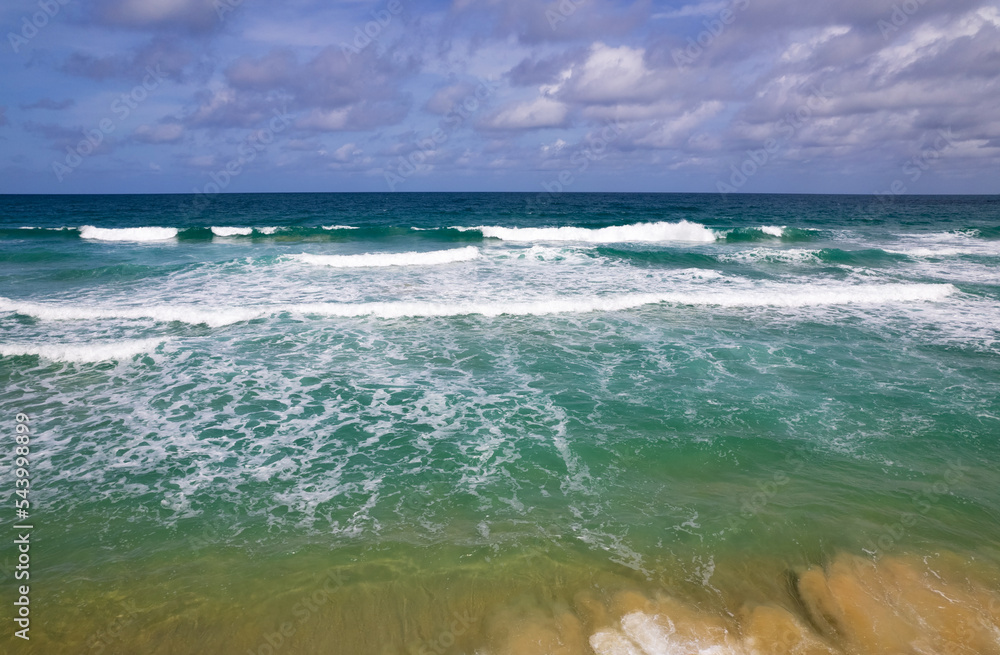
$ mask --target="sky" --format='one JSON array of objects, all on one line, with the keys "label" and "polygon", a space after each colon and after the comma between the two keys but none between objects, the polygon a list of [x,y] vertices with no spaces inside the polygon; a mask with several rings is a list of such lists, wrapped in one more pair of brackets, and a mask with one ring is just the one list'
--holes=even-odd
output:
[{"label": "sky", "polygon": [[0,49],[0,193],[186,193],[310,191],[617,191],[751,193],[1000,193],[1000,3],[977,0],[713,0],[692,3],[649,0],[439,0],[326,0],[5,0],[0,11],[5,40]]}]

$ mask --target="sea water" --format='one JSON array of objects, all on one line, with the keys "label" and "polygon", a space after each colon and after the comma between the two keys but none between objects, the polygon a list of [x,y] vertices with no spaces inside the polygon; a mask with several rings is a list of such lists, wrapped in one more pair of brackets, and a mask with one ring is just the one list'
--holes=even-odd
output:
[{"label": "sea water", "polygon": [[1000,197],[733,196],[665,194],[253,194],[208,196],[0,196],[0,395],[5,435],[0,457],[8,538],[0,542],[0,586],[8,617],[16,599],[14,416],[27,415],[31,428],[31,642],[0,636],[16,652],[59,653],[444,653],[515,654],[1000,653]]}]

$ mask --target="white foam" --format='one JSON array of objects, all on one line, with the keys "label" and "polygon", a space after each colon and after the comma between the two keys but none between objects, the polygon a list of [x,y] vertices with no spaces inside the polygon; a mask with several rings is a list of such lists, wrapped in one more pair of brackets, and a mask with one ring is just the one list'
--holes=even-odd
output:
[{"label": "white foam", "polygon": [[530,262],[591,263],[597,261],[591,251],[596,246],[568,247],[556,247],[537,245],[533,245],[525,249],[513,249],[501,251],[500,259],[515,259]]},{"label": "white foam", "polygon": [[223,237],[242,236],[248,236],[252,234],[254,228],[244,227],[220,227],[212,226],[211,230],[215,236]]},{"label": "white foam", "polygon": [[205,309],[197,306],[176,306],[100,307],[46,303],[15,302],[6,298],[0,298],[0,311],[30,316],[42,320],[106,320],[121,319],[130,320],[149,319],[159,322],[181,322],[195,325],[204,324],[213,327],[217,327],[250,320],[268,315],[268,312],[259,309],[239,308],[234,307]]},{"label": "white foam", "polygon": [[670,304],[699,306],[796,308],[835,305],[878,305],[894,303],[943,300],[957,290],[952,284],[894,284],[791,285],[776,285],[737,289],[706,289],[695,292],[674,292],[547,298],[529,302],[434,302],[430,301],[261,305],[244,307],[154,306],[105,308],[49,303],[23,303],[0,297],[0,311],[13,312],[46,320],[148,319],[163,322],[175,321],[216,327],[284,313],[345,318],[369,316],[387,318],[477,315],[488,317],[510,316],[540,316],[569,313],[614,312],[655,304]]},{"label": "white foam", "polygon": [[320,226],[325,230],[356,230],[361,228],[354,226],[336,225],[332,225],[326,226]]},{"label": "white foam", "polygon": [[[674,626],[670,620],[640,612],[634,612],[621,619],[622,630],[606,629],[593,634],[588,641],[597,655],[741,655],[759,652],[755,649],[744,647],[752,645],[753,641],[749,640],[744,644],[732,639],[726,630],[716,631],[711,635],[693,636],[689,638],[681,638],[676,634]],[[665,620],[668,626],[661,625],[659,620]]]},{"label": "white foam", "polygon": [[676,223],[659,222],[655,223],[644,223],[593,229],[572,227],[536,228],[512,228],[493,226],[482,226],[474,229],[481,231],[485,237],[496,238],[508,241],[572,241],[594,243],[639,242],[667,242],[676,241],[705,243],[714,242],[718,234],[703,225],[682,220]]},{"label": "white foam", "polygon": [[942,247],[935,248],[919,247],[914,248],[894,249],[886,249],[886,252],[920,258],[949,257],[961,255],[985,255],[994,254],[985,248],[964,248]]},{"label": "white foam", "polygon": [[292,259],[313,265],[340,268],[405,266],[436,265],[474,260],[479,257],[479,250],[473,246],[462,248],[423,252],[383,253],[370,253],[355,255],[317,255],[304,253],[290,256]]},{"label": "white foam", "polygon": [[683,305],[733,307],[784,307],[789,308],[832,305],[877,305],[897,302],[940,301],[957,290],[952,284],[871,284],[805,288],[789,285],[739,290],[722,290],[708,289],[697,292],[672,292],[572,298],[552,298],[531,302],[488,302],[452,303],[417,302],[349,303],[327,303],[286,306],[284,310],[292,313],[342,317],[373,316],[384,318],[478,315],[492,317],[505,315],[524,316],[540,316],[565,313],[580,313],[620,311],[647,305],[665,303]]},{"label": "white foam", "polygon": [[162,241],[176,238],[178,232],[177,228],[154,227],[124,228],[100,228],[92,226],[81,226],[80,231],[80,236],[85,239],[105,241],[130,241],[137,242]]},{"label": "white foam", "polygon": [[771,236],[777,237],[779,238],[783,236],[785,228],[784,226],[779,227],[777,226],[762,226],[757,228],[762,232]]},{"label": "white foam", "polygon": [[270,226],[266,227],[262,227],[254,228],[260,233],[266,235],[272,235],[282,228],[277,227]]},{"label": "white foam", "polygon": [[979,239],[965,232],[946,232],[942,233],[901,235],[901,240],[892,245],[893,249],[886,248],[887,252],[891,252],[917,258],[950,257],[962,255],[991,256],[1000,256],[1000,243]]},{"label": "white foam", "polygon": [[640,612],[633,612],[622,618],[621,623],[623,631],[631,641],[639,645],[643,652],[653,655],[671,655],[684,650],[675,648],[673,636],[675,632],[675,626],[669,619],[665,619],[667,623],[667,627],[662,626],[657,622],[656,617]]},{"label": "white foam", "polygon": [[85,363],[113,360],[126,360],[143,353],[150,352],[166,341],[166,339],[149,339],[83,343],[77,344],[0,344],[0,356],[13,356],[36,355],[45,359],[62,362]]},{"label": "white foam", "polygon": [[590,646],[597,655],[648,655],[623,635],[617,631],[613,630],[603,630],[592,635],[589,640]]},{"label": "white foam", "polygon": [[729,253],[724,253],[717,256],[720,261],[728,261],[748,263],[762,261],[794,263],[809,262],[817,260],[820,251],[814,250],[787,248],[751,248]]}]

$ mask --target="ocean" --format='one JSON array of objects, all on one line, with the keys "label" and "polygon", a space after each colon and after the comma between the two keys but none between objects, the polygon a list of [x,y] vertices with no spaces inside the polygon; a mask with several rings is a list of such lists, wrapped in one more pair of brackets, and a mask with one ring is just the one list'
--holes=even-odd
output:
[{"label": "ocean", "polygon": [[[0,196],[0,399],[6,436],[0,450],[4,532],[0,553],[4,653],[468,655],[857,654],[1000,654],[1000,197],[647,194],[243,194],[208,196]],[[30,642],[14,636],[23,607],[21,585],[30,585]],[[30,566],[23,565],[15,525],[30,525]],[[18,425],[31,441],[17,452]]]}]

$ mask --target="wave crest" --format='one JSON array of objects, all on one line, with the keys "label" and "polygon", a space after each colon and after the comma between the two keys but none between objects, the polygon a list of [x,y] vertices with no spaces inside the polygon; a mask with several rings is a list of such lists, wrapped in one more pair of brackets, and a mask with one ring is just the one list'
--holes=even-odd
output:
[{"label": "wave crest", "polygon": [[168,340],[160,338],[128,340],[105,342],[93,342],[74,344],[8,344],[0,345],[0,356],[10,357],[23,356],[36,356],[53,361],[73,363],[91,363],[115,360],[126,360],[140,354],[150,352]]},{"label": "wave crest", "polygon": [[213,235],[221,237],[244,236],[249,236],[253,233],[254,229],[249,227],[219,227],[213,226],[211,229]]},{"label": "wave crest", "polygon": [[100,228],[90,225],[79,228],[81,238],[102,241],[122,241],[141,242],[170,240],[176,238],[178,234],[177,228],[161,227],[115,228]]},{"label": "wave crest", "polygon": [[468,247],[426,252],[378,253],[368,253],[356,255],[317,255],[304,253],[290,256],[292,259],[313,265],[340,268],[408,266],[436,265],[474,260],[479,257],[479,250],[473,246]]},{"label": "wave crest", "polygon": [[714,231],[701,224],[683,220],[676,223],[661,222],[651,223],[642,223],[593,229],[576,227],[520,228],[514,228],[494,226],[482,226],[474,229],[480,231],[484,237],[512,241],[572,241],[594,243],[639,242],[664,242],[677,241],[707,243],[715,242],[718,237]]},{"label": "wave crest", "polygon": [[877,305],[902,302],[941,301],[957,290],[952,284],[904,284],[896,283],[803,288],[795,286],[767,287],[739,290],[707,290],[696,292],[671,292],[566,298],[548,298],[526,302],[462,302],[448,303],[427,301],[350,303],[316,303],[207,308],[195,306],[159,306],[100,308],[44,303],[19,303],[0,297],[0,311],[17,313],[45,320],[146,319],[162,322],[180,322],[217,327],[276,315],[284,313],[345,318],[371,316],[379,318],[436,317],[475,315],[488,317],[511,316],[540,316],[569,313],[614,312],[655,304],[667,304],[732,308],[749,307],[794,308],[835,305]]}]

